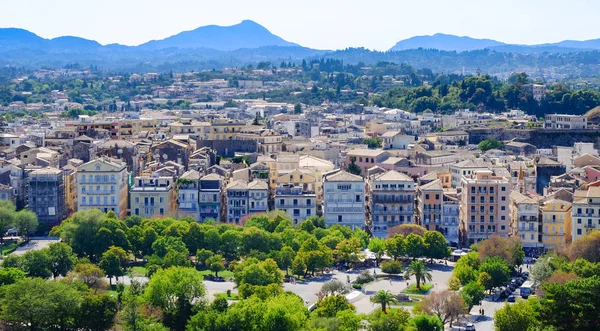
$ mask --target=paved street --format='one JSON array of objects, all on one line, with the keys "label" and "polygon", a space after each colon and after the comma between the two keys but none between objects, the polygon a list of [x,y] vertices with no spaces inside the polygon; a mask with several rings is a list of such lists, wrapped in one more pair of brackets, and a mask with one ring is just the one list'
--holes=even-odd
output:
[{"label": "paved street", "polygon": [[18,247],[12,254],[18,255],[22,255],[31,250],[37,250],[42,249],[47,247],[51,244],[60,241],[56,238],[52,237],[35,237],[37,238],[32,238],[28,244],[24,246]]}]

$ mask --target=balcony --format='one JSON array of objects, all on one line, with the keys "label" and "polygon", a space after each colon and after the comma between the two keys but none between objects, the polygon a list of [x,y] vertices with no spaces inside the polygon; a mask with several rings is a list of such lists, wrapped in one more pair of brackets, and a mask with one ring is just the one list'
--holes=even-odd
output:
[{"label": "balcony", "polygon": [[276,207],[280,209],[284,209],[299,208],[313,208],[316,206],[312,204],[303,204],[299,203],[297,204],[277,204]]}]

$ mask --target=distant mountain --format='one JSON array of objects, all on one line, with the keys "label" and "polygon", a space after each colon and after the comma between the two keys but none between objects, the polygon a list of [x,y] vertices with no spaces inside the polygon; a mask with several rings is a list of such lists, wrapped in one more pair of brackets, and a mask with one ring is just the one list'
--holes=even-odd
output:
[{"label": "distant mountain", "polygon": [[40,37],[33,33],[23,29],[15,28],[2,28],[0,31],[0,49],[6,49],[29,48],[37,48],[44,47],[47,41],[46,39]]},{"label": "distant mountain", "polygon": [[88,50],[102,47],[102,45],[95,41],[73,36],[62,36],[64,37],[59,37],[49,40],[50,47],[66,50]]},{"label": "distant mountain", "polygon": [[156,49],[177,48],[206,48],[227,51],[248,48],[257,48],[265,46],[298,46],[298,45],[287,41],[275,35],[259,24],[250,20],[245,20],[240,23],[232,26],[222,26],[212,25],[200,27],[191,31],[182,32],[178,34],[162,40],[154,40],[141,45],[139,47],[146,50]]},{"label": "distant mountain", "polygon": [[600,49],[600,39],[594,39],[590,40],[581,41],[571,40],[567,40],[552,44],[551,45],[570,48],[585,49]]},{"label": "distant mountain", "polygon": [[439,33],[432,36],[418,36],[403,40],[399,42],[389,50],[392,51],[397,51],[422,48],[425,49],[434,49],[446,51],[459,51],[457,52],[476,50],[504,45],[504,43],[488,39],[477,39],[469,37],[464,37]]}]

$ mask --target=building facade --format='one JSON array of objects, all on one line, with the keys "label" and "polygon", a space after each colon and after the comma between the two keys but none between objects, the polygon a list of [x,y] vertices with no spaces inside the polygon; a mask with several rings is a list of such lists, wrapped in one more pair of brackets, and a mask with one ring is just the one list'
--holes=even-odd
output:
[{"label": "building facade", "polygon": [[177,211],[177,203],[174,186],[174,179],[171,177],[152,177],[140,176],[134,178],[134,183],[130,190],[130,206],[131,214],[146,218],[150,218],[156,215],[160,216],[171,215]]},{"label": "building facade", "polygon": [[541,208],[542,220],[542,242],[545,248],[554,248],[560,245],[569,243],[571,240],[572,213],[571,215],[572,203],[565,201],[556,199],[552,199],[545,202]]},{"label": "building facade", "polygon": [[572,226],[571,237],[572,241],[579,239],[591,231],[600,229],[600,187],[591,186],[586,190],[579,190],[575,192],[572,208]]},{"label": "building facade", "polygon": [[442,211],[444,190],[440,179],[436,179],[428,183],[419,186],[417,190],[417,206],[418,224],[426,228],[431,231],[440,231],[442,226]]},{"label": "building facade", "polygon": [[393,170],[392,170],[369,179],[368,183],[370,195],[368,213],[370,214],[372,235],[378,237],[383,238],[387,237],[388,229],[394,226],[404,224],[414,224],[414,218],[415,184],[411,177]]},{"label": "building facade", "polygon": [[330,226],[334,224],[338,224],[351,227],[353,229],[360,228],[364,228],[365,224],[365,182],[361,176],[354,175],[342,170],[339,170],[324,174],[323,178],[324,196],[324,216],[326,225]]},{"label": "building facade", "polygon": [[292,218],[292,222],[295,226],[301,223],[307,218],[316,215],[316,209],[317,207],[315,191],[306,190],[302,185],[288,184],[279,184],[275,191],[274,204],[275,209],[281,210],[287,213]]},{"label": "building facade", "polygon": [[248,184],[241,180],[231,182],[226,189],[227,208],[226,221],[229,223],[239,224],[242,217],[248,214]]},{"label": "building facade", "polygon": [[192,217],[197,220],[199,220],[199,209],[200,173],[195,170],[189,170],[180,177],[176,182],[178,198],[178,215]]},{"label": "building facade", "polygon": [[29,210],[36,214],[40,222],[51,224],[58,224],[66,217],[66,212],[64,174],[61,170],[54,168],[46,168],[33,171],[29,174],[28,179]]},{"label": "building facade", "polygon": [[462,176],[461,187],[462,191],[461,196],[460,215],[461,229],[463,236],[463,243],[468,244],[475,243],[488,238],[492,235],[497,235],[503,237],[508,237],[510,230],[509,200],[510,184],[509,180],[504,177],[494,175],[492,171],[486,170],[484,171],[477,171],[472,176]]},{"label": "building facade", "polygon": [[549,129],[587,129],[587,118],[583,115],[577,115],[555,114],[546,114],[544,124],[544,128]]},{"label": "building facade", "polygon": [[267,212],[269,209],[269,190],[267,182],[260,180],[254,180],[248,184],[248,209],[249,213],[256,213]]},{"label": "building facade", "polygon": [[78,201],[77,206],[77,210],[83,210],[98,209],[104,212],[114,211],[120,219],[124,219],[127,215],[128,193],[127,174],[128,175],[126,164],[122,161],[106,157],[102,157],[91,161],[80,166],[77,172]]},{"label": "building facade", "polygon": [[510,213],[511,235],[520,239],[523,247],[537,247],[541,245],[540,234],[540,229],[541,223],[539,219],[539,205],[537,201],[518,191],[514,190],[510,195]]},{"label": "building facade", "polygon": [[222,216],[223,195],[222,191],[223,185],[223,177],[213,173],[201,178],[199,182],[199,221],[203,222],[209,220],[213,220],[220,221]]}]

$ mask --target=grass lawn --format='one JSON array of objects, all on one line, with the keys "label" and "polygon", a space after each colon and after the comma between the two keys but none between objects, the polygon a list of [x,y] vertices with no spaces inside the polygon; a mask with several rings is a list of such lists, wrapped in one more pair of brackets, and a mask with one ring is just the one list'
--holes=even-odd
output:
[{"label": "grass lawn", "polygon": [[[228,278],[233,277],[233,272],[229,271],[230,270],[223,270],[218,273],[218,276],[224,278]],[[214,275],[214,273],[212,271],[208,270],[204,270],[199,272],[203,275]]]},{"label": "grass lawn", "polygon": [[433,284],[425,283],[427,284],[421,284],[421,288],[419,289],[416,288],[416,284],[411,285],[410,287],[402,291],[403,293],[412,294],[418,294],[423,295],[427,294],[429,290],[433,287]]},{"label": "grass lawn", "polygon": [[[107,292],[110,296],[112,296],[116,298],[118,297],[118,292],[116,290],[116,284],[114,284],[110,286]],[[125,289],[127,289],[129,286],[130,285],[125,285]]]},{"label": "grass lawn", "polygon": [[148,271],[147,268],[140,266],[136,266],[131,268],[131,275],[134,277],[144,277],[146,276]]},{"label": "grass lawn", "polygon": [[214,296],[219,297],[220,297],[224,298],[228,300],[239,300],[239,297],[237,293],[231,293],[228,297],[226,292],[222,292],[224,293],[219,293]]},{"label": "grass lawn", "polygon": [[4,256],[13,252],[17,249],[18,245],[16,242],[12,242],[2,245],[2,256]]}]

